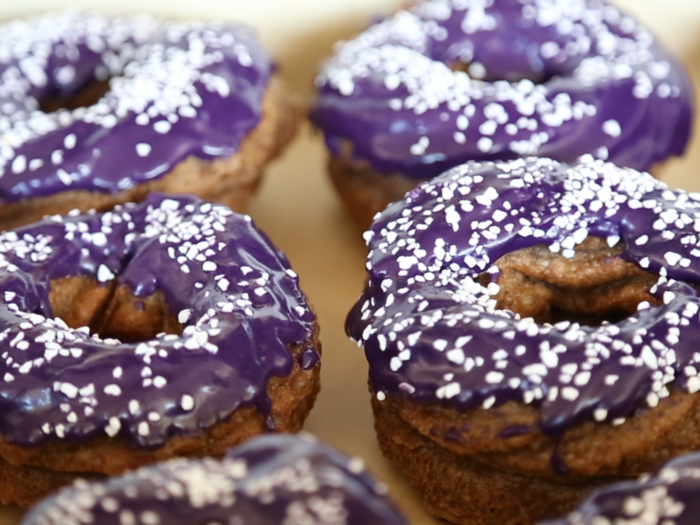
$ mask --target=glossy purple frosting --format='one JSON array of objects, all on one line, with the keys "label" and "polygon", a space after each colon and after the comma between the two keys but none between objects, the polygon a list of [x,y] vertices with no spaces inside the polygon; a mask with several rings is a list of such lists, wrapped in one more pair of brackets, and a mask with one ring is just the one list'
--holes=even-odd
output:
[{"label": "glossy purple frosting", "polygon": [[272,525],[408,525],[386,494],[386,488],[372,479],[365,471],[359,458],[349,459],[329,447],[319,444],[308,436],[278,435],[259,436],[232,450],[221,461],[213,459],[193,460],[177,459],[155,465],[103,482],[88,483],[79,482],[40,503],[23,521],[22,525],[72,525],[85,524],[114,525],[191,525],[195,524]]},{"label": "glossy purple frosting", "polygon": [[[274,429],[266,387],[271,376],[288,376],[294,364],[288,345],[312,340],[315,318],[284,255],[254,226],[250,218],[190,196],[167,196],[155,193],[140,205],[128,205],[103,214],[58,216],[0,235],[0,404],[0,434],[6,441],[23,446],[36,446],[48,440],[84,441],[100,435],[121,436],[138,447],[157,447],[173,436],[193,436],[226,418],[241,406],[255,406],[268,417],[268,425]],[[161,289],[172,313],[184,327],[182,336],[160,334],[153,340],[130,344],[89,334],[88,328],[71,329],[52,315],[47,293],[50,280],[81,275],[128,285],[137,297],[146,297]],[[302,353],[302,365],[314,366],[318,358],[311,346]]]},{"label": "glossy purple frosting", "polygon": [[638,481],[619,483],[598,491],[585,500],[573,513],[562,519],[547,521],[543,525],[696,525],[700,514],[700,454],[697,453],[676,458],[668,462],[650,476],[646,476]]},{"label": "glossy purple frosting", "polygon": [[[319,93],[311,112],[312,121],[323,130],[332,154],[339,154],[342,140],[352,142],[355,157],[366,160],[379,172],[398,172],[412,178],[427,179],[468,160],[498,160],[530,155],[547,156],[570,164],[584,155],[645,171],[673,155],[682,155],[689,138],[693,109],[693,95],[690,81],[681,64],[667,52],[643,26],[603,0],[428,0],[375,24],[349,42],[343,42],[317,78]],[[450,69],[455,62],[468,65],[468,73]]]},{"label": "glossy purple frosting", "polygon": [[[167,174],[177,163],[192,155],[203,159],[224,158],[236,152],[243,138],[258,124],[261,114],[261,103],[273,66],[250,29],[239,25],[161,22],[147,16],[115,17],[70,11],[10,22],[0,27],[0,199],[13,202],[23,198],[52,195],[69,189],[116,193]],[[38,109],[40,100],[50,95],[68,96],[93,79],[111,78],[109,92],[92,107],[44,113]]]},{"label": "glossy purple frosting", "polygon": [[[381,213],[366,236],[370,250],[367,262],[368,284],[347,320],[347,332],[364,347],[370,366],[370,386],[380,401],[389,395],[466,410],[480,405],[487,409],[510,400],[540,407],[542,431],[555,435],[588,418],[618,424],[644,406],[655,407],[672,386],[692,393],[700,391],[700,298],[695,287],[700,283],[700,195],[670,189],[649,175],[598,161],[568,167],[550,159],[529,158],[497,163],[466,163],[420,186]],[[650,292],[664,303],[660,307],[641,302],[636,313],[619,323],[585,327],[568,321],[545,325],[496,307],[499,269],[493,263],[503,255],[534,245],[544,245],[570,259],[575,253],[575,247],[590,235],[606,239],[609,246],[624,242],[622,258],[660,276]],[[492,276],[486,288],[474,279],[485,271]]]}]

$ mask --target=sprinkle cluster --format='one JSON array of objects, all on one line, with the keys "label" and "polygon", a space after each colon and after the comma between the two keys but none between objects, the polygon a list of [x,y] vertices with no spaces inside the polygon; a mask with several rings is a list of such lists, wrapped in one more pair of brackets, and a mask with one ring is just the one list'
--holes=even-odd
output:
[{"label": "sprinkle cluster", "polygon": [[565,518],[549,521],[541,525],[692,525],[697,522],[697,517],[700,510],[700,454],[692,454],[677,458],[668,462],[652,475],[644,477],[637,482],[620,483],[598,491],[584,501],[578,509]]},{"label": "sprinkle cluster", "polygon": [[[115,193],[164,174],[191,154],[201,158],[225,157],[235,152],[241,141],[260,119],[262,98],[273,66],[249,28],[216,24],[161,22],[147,16],[117,17],[68,11],[12,22],[0,27],[0,198],[10,201],[75,189]],[[94,106],[44,113],[39,109],[40,101],[50,95],[69,96],[94,79],[110,80],[110,90]]]},{"label": "sprinkle cluster", "polygon": [[[672,191],[649,175],[598,161],[568,167],[550,159],[529,158],[499,163],[468,163],[418,187],[378,216],[366,237],[370,250],[367,263],[369,278],[365,291],[347,319],[348,333],[364,347],[370,364],[370,381],[378,399],[383,400],[387,394],[406,396],[421,402],[448,404],[464,410],[478,405],[488,409],[509,399],[541,407],[543,431],[555,434],[586,418],[620,424],[642,403],[654,408],[673,385],[692,393],[700,391],[700,298],[694,286],[700,283],[700,194]],[[496,307],[499,268],[494,264],[499,257],[522,248],[541,244],[566,257],[574,257],[576,247],[590,235],[606,239],[610,247],[624,242],[623,258],[660,276],[650,292],[664,303],[656,308],[643,301],[634,315],[618,323],[590,327],[567,321],[546,325]],[[485,287],[475,277],[485,272],[491,276]]]},{"label": "sprinkle cluster", "polygon": [[[122,436],[141,447],[157,447],[172,435],[191,435],[226,418],[240,406],[253,405],[267,415],[271,405],[266,390],[269,377],[289,375],[294,363],[288,345],[312,340],[314,318],[298,285],[298,279],[286,259],[252,223],[249,217],[189,196],[171,197],[152,193],[143,204],[123,206],[104,214],[58,216],[0,235],[0,396],[2,407],[0,434],[9,442],[29,446],[52,440],[85,440],[99,435]],[[83,275],[105,284],[114,280],[129,287],[137,297],[147,297],[159,289],[183,328],[182,335],[159,334],[153,340],[130,344],[92,334],[87,327],[72,329],[52,314],[48,298],[50,280]],[[302,366],[315,367],[319,357],[311,346],[302,352]]]},{"label": "sprinkle cluster", "polygon": [[408,524],[386,495],[386,488],[365,473],[362,461],[357,458],[350,459],[306,436],[268,435],[257,437],[230,451],[222,461],[211,459],[196,460],[176,459],[99,483],[79,482],[42,502],[23,520],[22,525],[72,525],[85,524],[118,525],[190,525],[194,523],[245,525],[404,525]]},{"label": "sprinkle cluster", "polygon": [[500,159],[531,155],[545,156],[572,163],[583,155],[642,170],[682,152],[689,138],[693,101],[692,89],[682,66],[666,52],[645,28],[604,0],[428,0],[377,23],[351,41],[339,44],[336,56],[327,63],[316,80],[320,90],[311,117],[324,132],[331,151],[338,155],[340,142],[345,139],[353,144],[356,157],[367,159],[377,171],[396,171],[411,177],[427,179],[468,160]]}]

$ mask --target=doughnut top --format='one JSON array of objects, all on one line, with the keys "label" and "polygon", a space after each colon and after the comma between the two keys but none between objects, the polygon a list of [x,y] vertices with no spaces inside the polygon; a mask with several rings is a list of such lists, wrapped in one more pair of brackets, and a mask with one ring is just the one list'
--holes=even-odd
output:
[{"label": "doughnut top", "polygon": [[585,155],[644,171],[685,149],[691,129],[693,92],[684,68],[639,23],[603,0],[428,0],[376,23],[349,42],[339,44],[337,54],[324,67],[317,79],[319,94],[312,110],[312,120],[324,131],[331,153],[340,154],[342,141],[350,141],[355,157],[367,160],[377,172],[399,172],[409,177],[427,179],[468,160],[498,160],[530,155],[546,156],[570,163]]},{"label": "doughnut top", "polygon": [[700,456],[696,453],[676,458],[665,464],[656,472],[637,481],[620,483],[597,491],[580,505],[578,509],[565,518],[545,522],[541,525],[611,525],[615,524],[646,525],[695,525],[700,514]]},{"label": "doughnut top", "polygon": [[222,461],[209,458],[201,460],[175,459],[102,482],[91,483],[79,482],[40,503],[23,521],[21,525],[68,525],[89,524],[112,525],[190,525],[194,524],[279,525],[408,525],[386,495],[386,488],[372,479],[365,471],[360,458],[349,459],[329,447],[317,443],[308,436],[264,435],[252,439],[228,453]]},{"label": "doughnut top", "polygon": [[[370,383],[379,401],[391,394],[427,403],[440,403],[464,410],[480,405],[486,409],[510,400],[541,407],[541,428],[545,433],[558,434],[587,417],[619,424],[640,405],[656,406],[668,394],[670,385],[693,393],[700,390],[700,318],[700,298],[695,286],[700,284],[700,194],[672,191],[649,175],[598,161],[568,167],[550,159],[529,158],[497,163],[467,163],[419,186],[379,215],[366,237],[370,250],[367,262],[368,284],[347,320],[347,332],[364,347],[370,366]],[[649,292],[664,303],[654,308],[646,301],[639,303],[637,313],[619,323],[585,327],[567,320],[556,324],[539,323],[496,306],[499,270],[494,264],[502,255],[539,244],[570,259],[588,235],[604,238],[610,247],[624,242],[622,258],[660,276]],[[488,280],[475,279],[485,272]]]},{"label": "doughnut top", "polygon": [[[190,155],[203,159],[224,158],[236,152],[243,138],[257,125],[261,115],[261,103],[273,66],[250,29],[237,25],[162,22],[146,16],[117,17],[68,11],[13,22],[0,26],[0,199],[10,201],[74,190],[116,193],[164,175]],[[45,113],[39,110],[39,102],[49,95],[69,96],[93,79],[110,79],[110,91],[91,107]]]},{"label": "doughnut top", "polygon": [[[103,214],[57,216],[0,235],[0,352],[0,433],[5,441],[28,447],[50,440],[82,441],[98,436],[120,436],[139,447],[160,447],[171,435],[190,436],[223,420],[241,406],[256,406],[263,414],[270,415],[270,403],[266,389],[270,377],[289,375],[295,362],[289,345],[301,345],[301,367],[312,368],[319,360],[312,344],[315,318],[284,255],[253,224],[250,218],[190,196],[151,194],[143,204],[122,206]],[[88,275],[99,283],[115,282],[127,285],[137,297],[146,297],[160,289],[170,310],[184,328],[181,335],[159,334],[152,340],[129,344],[90,333],[88,328],[69,329],[60,318],[53,318],[49,297],[49,282],[58,278]]]}]

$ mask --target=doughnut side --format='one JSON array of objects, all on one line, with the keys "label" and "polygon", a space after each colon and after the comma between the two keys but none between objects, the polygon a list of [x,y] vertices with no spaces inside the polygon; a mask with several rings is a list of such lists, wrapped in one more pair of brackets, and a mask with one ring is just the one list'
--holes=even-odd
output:
[{"label": "doughnut side", "polygon": [[[0,503],[28,506],[79,477],[91,479],[120,473],[174,457],[194,457],[221,456],[229,449],[259,434],[267,432],[294,433],[299,431],[313,406],[320,387],[320,363],[303,367],[301,355],[311,347],[320,355],[319,326],[315,323],[311,340],[298,342],[288,346],[295,362],[291,373],[284,377],[272,376],[267,384],[267,393],[271,404],[269,421],[255,406],[241,406],[227,417],[203,430],[200,435],[193,437],[172,437],[162,447],[155,449],[139,449],[129,445],[125,439],[104,436],[86,441],[48,442],[37,447],[27,448],[11,444],[0,436]],[[76,326],[90,326],[93,331],[114,336],[141,339],[153,337],[156,332],[177,333],[182,330],[177,321],[167,310],[168,306],[160,290],[146,298],[136,297],[126,285],[104,287],[87,277],[73,277],[51,282],[51,300],[55,313]]]},{"label": "doughnut side", "polygon": [[242,142],[238,152],[226,159],[206,160],[190,157],[179,164],[170,172],[161,178],[131,188],[115,194],[107,194],[80,190],[64,192],[46,197],[27,198],[16,202],[0,202],[0,229],[6,230],[36,221],[47,215],[64,214],[73,209],[107,211],[119,204],[142,201],[149,193],[158,191],[171,194],[190,193],[207,200],[224,204],[238,212],[245,211],[260,182],[265,166],[282,152],[296,132],[299,113],[298,101],[288,91],[283,81],[277,76],[272,76],[263,100],[262,118],[258,124]]},{"label": "doughnut side", "polygon": [[400,200],[405,194],[423,181],[407,177],[399,173],[384,174],[375,170],[368,161],[354,159],[349,155],[341,154],[331,156],[328,163],[328,173],[346,208],[354,221],[361,229],[365,230],[369,228],[376,213],[383,211],[390,203]]},{"label": "doughnut side", "polygon": [[70,473],[53,471],[36,467],[21,465],[12,465],[0,457],[0,503],[9,504],[13,503],[24,508],[28,508],[45,496],[52,494],[73,482],[78,478],[92,481],[105,477],[91,473],[82,473],[74,472]]},{"label": "doughnut side", "polygon": [[[355,223],[363,231],[369,229],[376,214],[382,211],[390,204],[403,198],[406,193],[426,180],[412,178],[398,172],[386,173],[374,169],[368,161],[351,157],[352,145],[348,142],[344,142],[341,154],[336,155],[330,154],[327,166],[329,176],[345,207]],[[649,172],[656,178],[662,179],[667,162],[655,164]]]},{"label": "doughnut side", "polygon": [[[27,507],[78,478],[96,479],[105,475],[114,475],[152,463],[176,457],[196,457],[221,456],[229,449],[261,433],[269,432],[263,415],[252,406],[237,410],[225,420],[210,427],[198,438],[172,438],[161,448],[150,451],[131,448],[122,440],[101,437],[85,443],[51,443],[32,449],[13,446],[0,438],[0,502]],[[272,405],[272,415],[277,433],[298,433],[314,404],[320,385],[319,365],[306,372],[297,363],[289,376],[272,378],[267,386]],[[291,350],[296,357],[303,345],[295,346]],[[320,343],[316,337],[313,343],[316,350],[320,352]]]},{"label": "doughnut side", "polygon": [[378,440],[382,451],[421,494],[433,514],[454,523],[518,525],[533,524],[542,519],[570,512],[595,489],[623,479],[631,479],[651,470],[670,458],[693,451],[699,447],[700,396],[675,392],[654,410],[645,410],[618,426],[601,426],[588,422],[572,429],[558,440],[537,431],[537,411],[522,404],[510,403],[489,410],[477,409],[465,412],[438,405],[423,405],[395,396],[388,396],[382,402],[373,397],[372,403]]}]

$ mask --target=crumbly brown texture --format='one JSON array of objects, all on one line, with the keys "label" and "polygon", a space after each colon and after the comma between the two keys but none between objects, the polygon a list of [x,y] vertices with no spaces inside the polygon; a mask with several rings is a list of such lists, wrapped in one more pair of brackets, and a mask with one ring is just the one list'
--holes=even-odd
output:
[{"label": "crumbly brown texture", "polygon": [[[381,448],[423,497],[434,514],[455,523],[474,525],[530,525],[546,517],[559,516],[569,512],[594,489],[622,479],[632,478],[649,471],[667,459],[700,449],[700,395],[674,391],[656,407],[641,409],[620,425],[586,421],[572,428],[559,438],[544,435],[539,429],[540,410],[536,407],[512,401],[486,410],[480,407],[462,412],[450,407],[433,404],[420,404],[399,396],[389,396],[382,402],[373,397],[376,430]],[[496,262],[501,270],[499,305],[543,321],[573,319],[594,324],[604,319],[621,318],[634,312],[638,303],[644,300],[657,304],[648,291],[657,278],[616,257],[624,248],[621,244],[611,249],[601,239],[590,238],[579,246],[574,259],[566,259],[541,246],[513,252]]]},{"label": "crumbly brown texture", "polygon": [[36,221],[47,215],[64,214],[73,209],[107,211],[118,204],[143,201],[150,192],[163,192],[172,194],[187,193],[199,196],[206,200],[224,204],[238,212],[244,212],[260,182],[265,166],[281,152],[295,134],[298,122],[299,103],[295,96],[291,95],[281,80],[276,75],[271,79],[263,100],[261,121],[242,142],[238,152],[226,159],[205,160],[190,157],[181,162],[170,172],[161,178],[134,187],[116,194],[109,194],[79,190],[64,192],[49,196],[23,199],[17,202],[0,202],[0,230],[5,230]]},{"label": "crumbly brown texture", "polygon": [[[265,417],[256,407],[239,407],[227,419],[207,428],[197,437],[175,437],[168,440],[163,447],[153,450],[139,450],[129,445],[124,439],[101,436],[84,443],[76,442],[49,442],[33,448],[23,448],[7,442],[0,435],[0,502],[4,504],[15,503],[22,506],[28,506],[78,477],[89,478],[118,474],[144,465],[178,456],[192,457],[221,456],[227,450],[258,434],[269,431]],[[74,277],[51,282],[50,301],[55,312],[63,312],[62,318],[71,326],[91,326],[104,335],[128,333],[126,339],[137,340],[147,339],[159,332],[180,333],[182,328],[167,308],[167,304],[159,291],[145,299],[135,298],[127,286],[112,287],[101,285],[88,277]],[[271,416],[277,432],[298,432],[312,407],[320,387],[320,364],[304,371],[299,364],[301,353],[311,344],[320,354],[321,348],[316,325],[312,340],[290,345],[290,351],[294,357],[294,368],[287,377],[271,377],[266,390],[272,402]],[[81,298],[73,308],[63,302],[77,297]],[[126,331],[130,325],[134,328],[133,332]],[[80,309],[79,315],[73,311]]]},{"label": "crumbly brown texture", "polygon": [[[375,170],[365,159],[352,158],[353,145],[346,141],[341,144],[341,151],[339,155],[331,155],[328,164],[328,171],[332,182],[339,194],[347,210],[357,225],[363,230],[367,230],[370,226],[376,213],[383,211],[389,204],[402,199],[407,192],[415,188],[426,180],[410,178],[398,172],[386,173]],[[650,172],[657,178],[662,171],[662,165],[656,165]]]},{"label": "crumbly brown texture", "polygon": [[351,146],[347,142],[342,145],[343,152],[339,155],[330,157],[328,169],[331,180],[344,203],[347,210],[357,225],[364,230],[369,228],[376,213],[384,210],[390,203],[400,200],[406,193],[420,184],[422,180],[411,179],[398,173],[385,174],[374,170],[366,160],[358,160],[351,157]]}]

